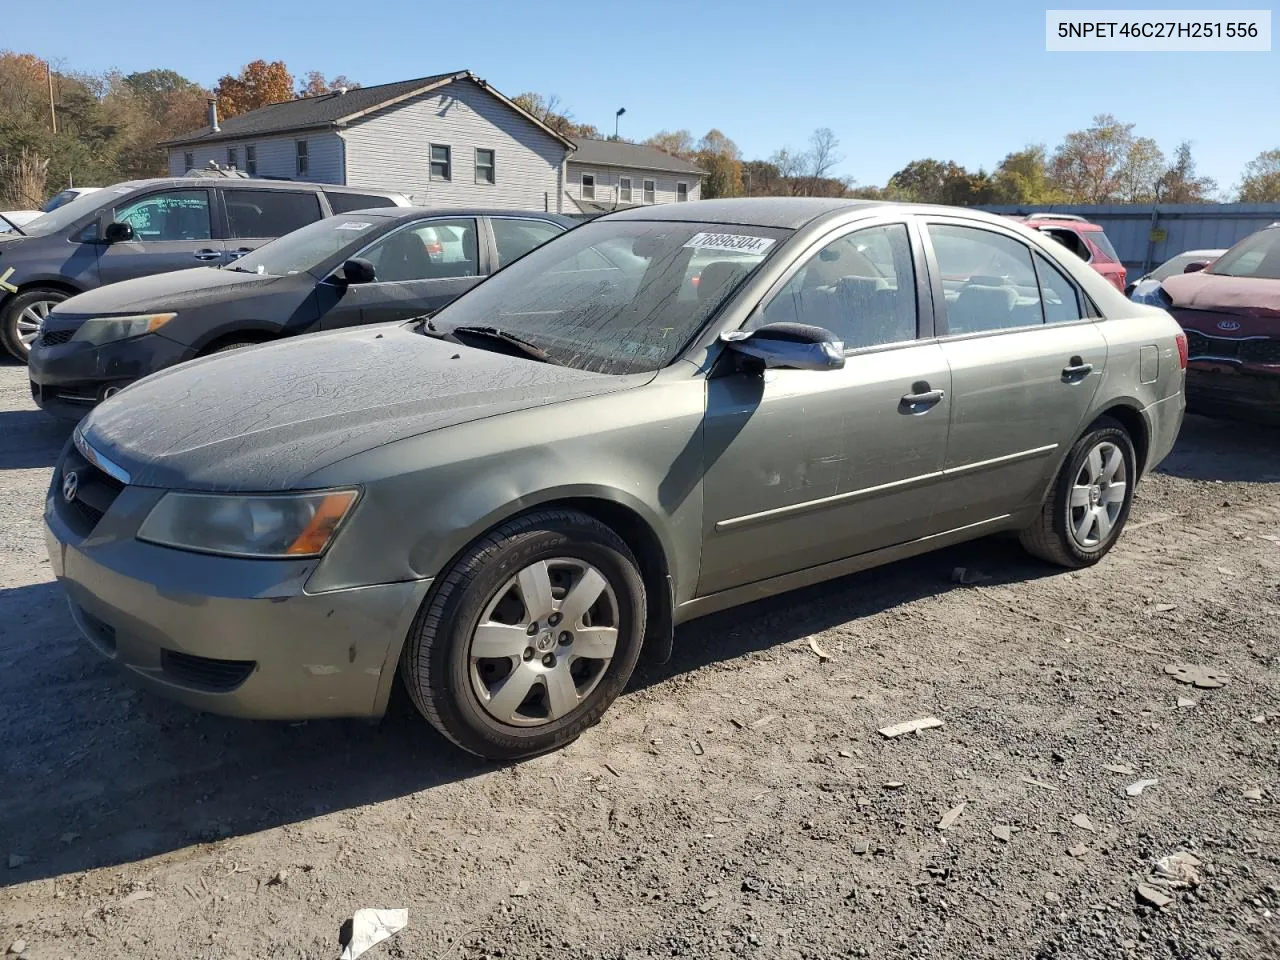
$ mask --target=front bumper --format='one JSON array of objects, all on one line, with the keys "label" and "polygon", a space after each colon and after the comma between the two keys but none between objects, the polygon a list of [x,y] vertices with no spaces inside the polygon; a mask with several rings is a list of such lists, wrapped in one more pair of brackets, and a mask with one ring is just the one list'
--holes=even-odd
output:
[{"label": "front bumper", "polygon": [[61,499],[61,466],[55,473],[45,508],[46,541],[54,574],[66,591],[75,623],[97,652],[118,664],[130,679],[164,696],[212,713],[263,719],[380,716],[385,710],[404,639],[432,581],[425,580],[375,585],[311,594],[304,586],[319,561],[244,560],[191,553],[138,542],[132,534],[162,491],[126,486],[99,520],[89,522]]},{"label": "front bumper", "polygon": [[66,331],[47,331],[32,344],[27,367],[33,399],[39,407],[56,416],[78,420],[109,393],[122,388],[147,375],[194,357],[195,353],[191,348],[154,333],[96,346],[85,342],[71,340],[55,344],[45,343],[46,337]]},{"label": "front bumper", "polygon": [[1264,367],[1205,362],[1192,362],[1187,370],[1187,391],[1189,408],[1193,412],[1280,423],[1280,367]]}]

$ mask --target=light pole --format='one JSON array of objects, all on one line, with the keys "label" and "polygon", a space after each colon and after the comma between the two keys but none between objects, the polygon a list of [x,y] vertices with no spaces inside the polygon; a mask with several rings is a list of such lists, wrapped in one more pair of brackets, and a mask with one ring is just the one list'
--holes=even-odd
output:
[{"label": "light pole", "polygon": [[615,129],[614,140],[619,140],[619,119],[626,111],[625,107],[621,107],[616,111],[615,118]]}]

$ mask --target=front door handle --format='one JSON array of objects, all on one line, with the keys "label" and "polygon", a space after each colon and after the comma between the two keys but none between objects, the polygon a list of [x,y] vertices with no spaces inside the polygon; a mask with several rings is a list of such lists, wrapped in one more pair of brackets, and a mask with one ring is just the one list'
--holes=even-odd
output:
[{"label": "front door handle", "polygon": [[194,258],[201,261],[208,261],[217,259],[221,256],[221,252],[210,249],[201,249],[194,252]]},{"label": "front door handle", "polygon": [[227,255],[229,260],[234,260],[253,252],[253,248],[242,247],[233,251],[229,251]]},{"label": "front door handle", "polygon": [[1077,381],[1084,378],[1092,372],[1094,368],[1091,363],[1084,362],[1080,356],[1075,356],[1070,359],[1068,366],[1064,367],[1062,371],[1062,377],[1064,381]]},{"label": "front door handle", "polygon": [[907,412],[922,412],[920,408],[930,408],[942,400],[945,396],[945,392],[940,389],[931,389],[927,382],[918,382],[912,385],[912,392],[905,395],[900,399],[903,407],[907,408]]}]

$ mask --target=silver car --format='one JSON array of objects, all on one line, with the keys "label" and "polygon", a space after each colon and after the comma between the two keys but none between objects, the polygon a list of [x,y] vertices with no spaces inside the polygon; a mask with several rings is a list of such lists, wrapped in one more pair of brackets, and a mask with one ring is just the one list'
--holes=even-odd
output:
[{"label": "silver car", "polygon": [[818,199],[713,200],[640,208],[598,218],[529,253],[427,320],[309,336],[185,364],[130,386],[86,417],[57,465],[46,503],[49,552],[88,642],[143,684],[199,708],[253,717],[379,716],[399,676],[423,714],[458,746],[489,757],[521,757],[566,744],[596,722],[623,688],[641,654],[668,657],[677,624],[703,614],[998,531],[1016,531],[1033,555],[1070,568],[1098,562],[1118,540],[1140,478],[1170,452],[1182,419],[1186,339],[1166,312],[1132,302],[1050,238],[1008,220],[970,210]]}]

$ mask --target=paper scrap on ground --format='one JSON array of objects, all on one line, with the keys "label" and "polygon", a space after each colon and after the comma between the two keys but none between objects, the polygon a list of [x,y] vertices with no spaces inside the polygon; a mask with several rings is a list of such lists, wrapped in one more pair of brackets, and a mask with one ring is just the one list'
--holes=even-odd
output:
[{"label": "paper scrap on ground", "polygon": [[408,909],[358,909],[352,919],[352,930],[351,939],[344,947],[340,960],[354,960],[373,946],[387,939],[408,925]]},{"label": "paper scrap on ground", "polygon": [[878,732],[887,739],[892,739],[908,733],[941,727],[945,724],[939,719],[932,717],[926,717],[896,724],[885,728],[881,728]]},{"label": "paper scrap on ground", "polygon": [[946,830],[955,824],[967,806],[967,802],[962,801],[956,806],[947,811],[941,818],[937,825],[938,829],[942,830]]},{"label": "paper scrap on ground", "polygon": [[1147,787],[1158,785],[1158,779],[1143,779],[1135,782],[1126,787],[1126,795],[1134,797],[1141,795]]},{"label": "paper scrap on ground", "polygon": [[1175,681],[1191,685],[1199,689],[1215,689],[1220,688],[1230,682],[1230,678],[1226,675],[1204,666],[1192,664],[1168,664],[1163,668],[1164,673],[1172,677]]}]

